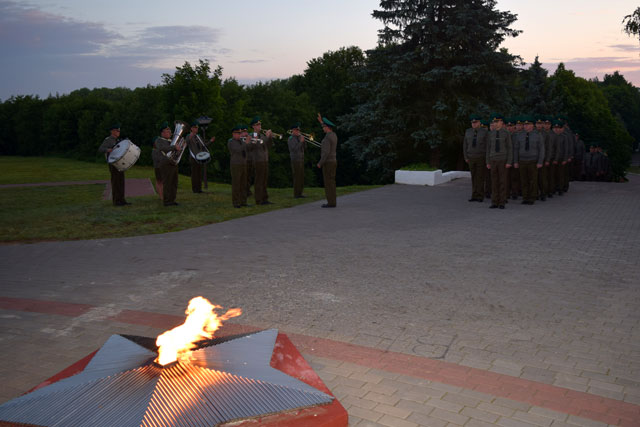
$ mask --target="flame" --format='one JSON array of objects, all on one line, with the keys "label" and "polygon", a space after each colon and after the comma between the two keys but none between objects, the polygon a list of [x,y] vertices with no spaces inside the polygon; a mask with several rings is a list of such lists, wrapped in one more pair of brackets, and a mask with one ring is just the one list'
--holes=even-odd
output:
[{"label": "flame", "polygon": [[212,304],[210,301],[201,296],[190,299],[188,307],[185,312],[187,316],[184,323],[158,336],[156,343],[158,347],[158,357],[155,361],[162,366],[178,360],[189,360],[191,351],[196,346],[195,342],[205,339],[209,339],[213,337],[215,332],[222,326],[222,322],[242,314],[242,310],[238,308],[230,309],[224,314],[220,316],[214,311],[222,308],[221,306]]}]

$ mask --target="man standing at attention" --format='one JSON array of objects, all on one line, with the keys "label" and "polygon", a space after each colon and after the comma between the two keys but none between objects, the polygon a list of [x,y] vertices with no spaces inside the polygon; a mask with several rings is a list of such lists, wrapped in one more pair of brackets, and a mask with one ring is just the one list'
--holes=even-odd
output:
[{"label": "man standing at attention", "polygon": [[514,171],[519,169],[520,175],[520,181],[523,198],[522,204],[529,205],[533,205],[538,195],[538,172],[543,166],[545,154],[544,140],[541,134],[534,130],[533,119],[528,117],[523,118],[524,130],[515,136],[515,141],[513,150],[514,154]]},{"label": "man standing at attention", "polygon": [[468,165],[471,174],[472,184],[472,193],[469,202],[483,202],[485,192],[484,188],[486,165],[485,159],[486,155],[488,131],[481,126],[480,116],[473,114],[470,118],[472,127],[466,130],[463,142],[463,153],[465,161]]},{"label": "man standing at attention", "polygon": [[179,144],[171,145],[172,132],[167,122],[163,122],[160,126],[160,137],[156,138],[154,142],[154,148],[156,151],[156,157],[158,157],[159,172],[161,177],[162,187],[162,197],[164,206],[177,206],[176,200],[178,184],[178,165],[166,155],[173,151],[181,151],[183,147]]},{"label": "man standing at attention", "polygon": [[323,208],[336,208],[336,181],[337,159],[336,155],[337,147],[337,136],[334,131],[336,125],[328,119],[324,118],[318,112],[318,120],[321,124],[325,135],[321,143],[321,157],[317,165],[317,167],[322,169],[325,193],[327,203],[322,205]]},{"label": "man standing at attention", "polygon": [[230,167],[232,182],[232,203],[235,208],[239,208],[243,206],[247,206],[246,177],[246,162],[248,150],[247,151],[248,136],[244,142],[241,138],[243,125],[236,125],[232,130],[232,136],[227,143],[230,155]]},{"label": "man standing at attention", "polygon": [[494,129],[489,132],[487,145],[486,158],[486,167],[490,170],[492,186],[492,203],[489,208],[493,209],[498,208],[505,209],[507,194],[507,172],[511,168],[513,159],[511,135],[504,127],[504,117],[501,115],[493,115],[492,123]]},{"label": "man standing at attention", "polygon": [[306,197],[303,195],[304,179],[304,153],[306,146],[306,141],[300,130],[300,123],[296,123],[291,128],[291,135],[288,140],[288,146],[290,154],[291,165],[293,180],[293,186],[294,198],[301,198]]},{"label": "man standing at attention", "polygon": [[[130,205],[130,203],[125,200],[125,176],[124,172],[119,171],[116,167],[111,164],[108,165],[110,171],[112,199],[114,206],[121,206]],[[109,128],[110,135],[105,138],[98,150],[100,153],[104,153],[107,160],[115,145],[119,142],[120,132],[120,124],[114,124]]]}]

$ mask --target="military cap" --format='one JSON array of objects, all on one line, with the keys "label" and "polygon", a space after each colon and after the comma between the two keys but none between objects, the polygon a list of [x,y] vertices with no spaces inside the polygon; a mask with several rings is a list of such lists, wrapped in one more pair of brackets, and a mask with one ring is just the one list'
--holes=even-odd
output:
[{"label": "military cap", "polygon": [[534,124],[534,120],[532,116],[524,115],[526,116],[521,116],[522,123],[525,124]]},{"label": "military cap", "polygon": [[491,121],[505,121],[505,117],[504,116],[500,114],[495,113],[491,115]]},{"label": "military cap", "polygon": [[292,124],[290,128],[290,130],[299,129],[300,129],[301,125],[301,123],[299,122],[295,122],[297,123]]},{"label": "military cap", "polygon": [[555,127],[563,127],[563,123],[559,120],[555,120],[552,122],[552,126]]},{"label": "military cap", "polygon": [[323,125],[327,126],[331,128],[335,128],[336,126],[335,124],[328,119],[323,117],[322,119]]},{"label": "military cap", "polygon": [[481,122],[482,126],[487,127],[489,126],[489,121],[487,120],[481,120]]},{"label": "military cap", "polygon": [[261,120],[259,116],[255,116],[252,120],[251,119],[250,126],[253,126],[257,124],[261,124]]},{"label": "military cap", "polygon": [[237,132],[241,132],[243,128],[243,125],[239,124],[238,124],[234,126],[232,130],[233,133]]},{"label": "military cap", "polygon": [[120,129],[121,126],[120,123],[116,123],[112,124],[109,128],[109,130]]},{"label": "military cap", "polygon": [[469,120],[473,122],[474,121],[479,121],[481,120],[481,116],[477,114],[472,114],[469,116]]},{"label": "military cap", "polygon": [[515,118],[511,117],[507,117],[502,120],[508,125],[514,125],[516,121]]},{"label": "military cap", "polygon": [[159,129],[161,131],[167,128],[169,128],[169,124],[168,121],[165,121],[160,124]]},{"label": "military cap", "polygon": [[540,115],[539,114],[536,118],[536,123],[544,123],[545,121],[545,120],[544,116]]},{"label": "military cap", "polygon": [[199,124],[197,120],[193,120],[195,121],[192,121],[191,126],[192,127],[199,127]]},{"label": "military cap", "polygon": [[544,122],[547,123],[552,123],[553,120],[551,116],[547,115],[545,116],[544,117]]},{"label": "military cap", "polygon": [[523,116],[521,115],[517,115],[519,116],[514,117],[514,122],[518,124],[523,124],[524,122]]},{"label": "military cap", "polygon": [[241,129],[241,130],[245,131],[248,130],[248,126],[246,124],[242,124],[240,125]]}]

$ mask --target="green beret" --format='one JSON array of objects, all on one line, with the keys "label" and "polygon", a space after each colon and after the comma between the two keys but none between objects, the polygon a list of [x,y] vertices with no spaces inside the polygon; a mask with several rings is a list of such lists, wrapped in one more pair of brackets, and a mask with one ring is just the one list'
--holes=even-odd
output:
[{"label": "green beret", "polygon": [[252,120],[251,119],[250,126],[253,126],[257,124],[261,124],[261,121],[259,116],[255,116]]},{"label": "green beret", "polygon": [[327,126],[333,129],[334,127],[335,129],[336,125],[328,119],[323,117],[322,119],[323,125]]},{"label": "green beret", "polygon": [[481,116],[477,114],[472,114],[469,116],[469,120],[473,122],[474,121],[479,121],[481,120]]},{"label": "green beret", "polygon": [[290,130],[296,129],[300,129],[301,125],[301,123],[299,122],[297,122],[292,125],[291,124]]},{"label": "green beret", "polygon": [[121,127],[120,123],[115,123],[110,126],[109,130],[120,129]]},{"label": "green beret", "polygon": [[159,129],[161,131],[167,128],[169,128],[169,124],[168,121],[165,121],[160,124]]}]

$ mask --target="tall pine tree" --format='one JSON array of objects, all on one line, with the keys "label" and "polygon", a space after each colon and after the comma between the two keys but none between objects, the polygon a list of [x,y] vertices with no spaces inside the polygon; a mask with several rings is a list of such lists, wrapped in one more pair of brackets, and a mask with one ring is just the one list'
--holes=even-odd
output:
[{"label": "tall pine tree", "polygon": [[517,36],[519,32],[508,27],[517,19],[515,14],[497,11],[495,0],[381,0],[380,9],[373,12],[373,16],[383,22],[384,28],[379,31],[378,48],[367,52],[367,61],[354,87],[358,103],[353,113],[342,117],[341,122],[352,136],[347,142],[357,158],[368,166],[368,173],[381,183],[392,180],[394,169],[412,162],[433,160],[431,151],[444,153],[442,167],[454,167],[458,155],[460,138],[471,112],[488,112],[492,108],[506,108],[512,104],[507,88],[517,73],[515,66],[521,59],[498,47],[505,38]]}]

